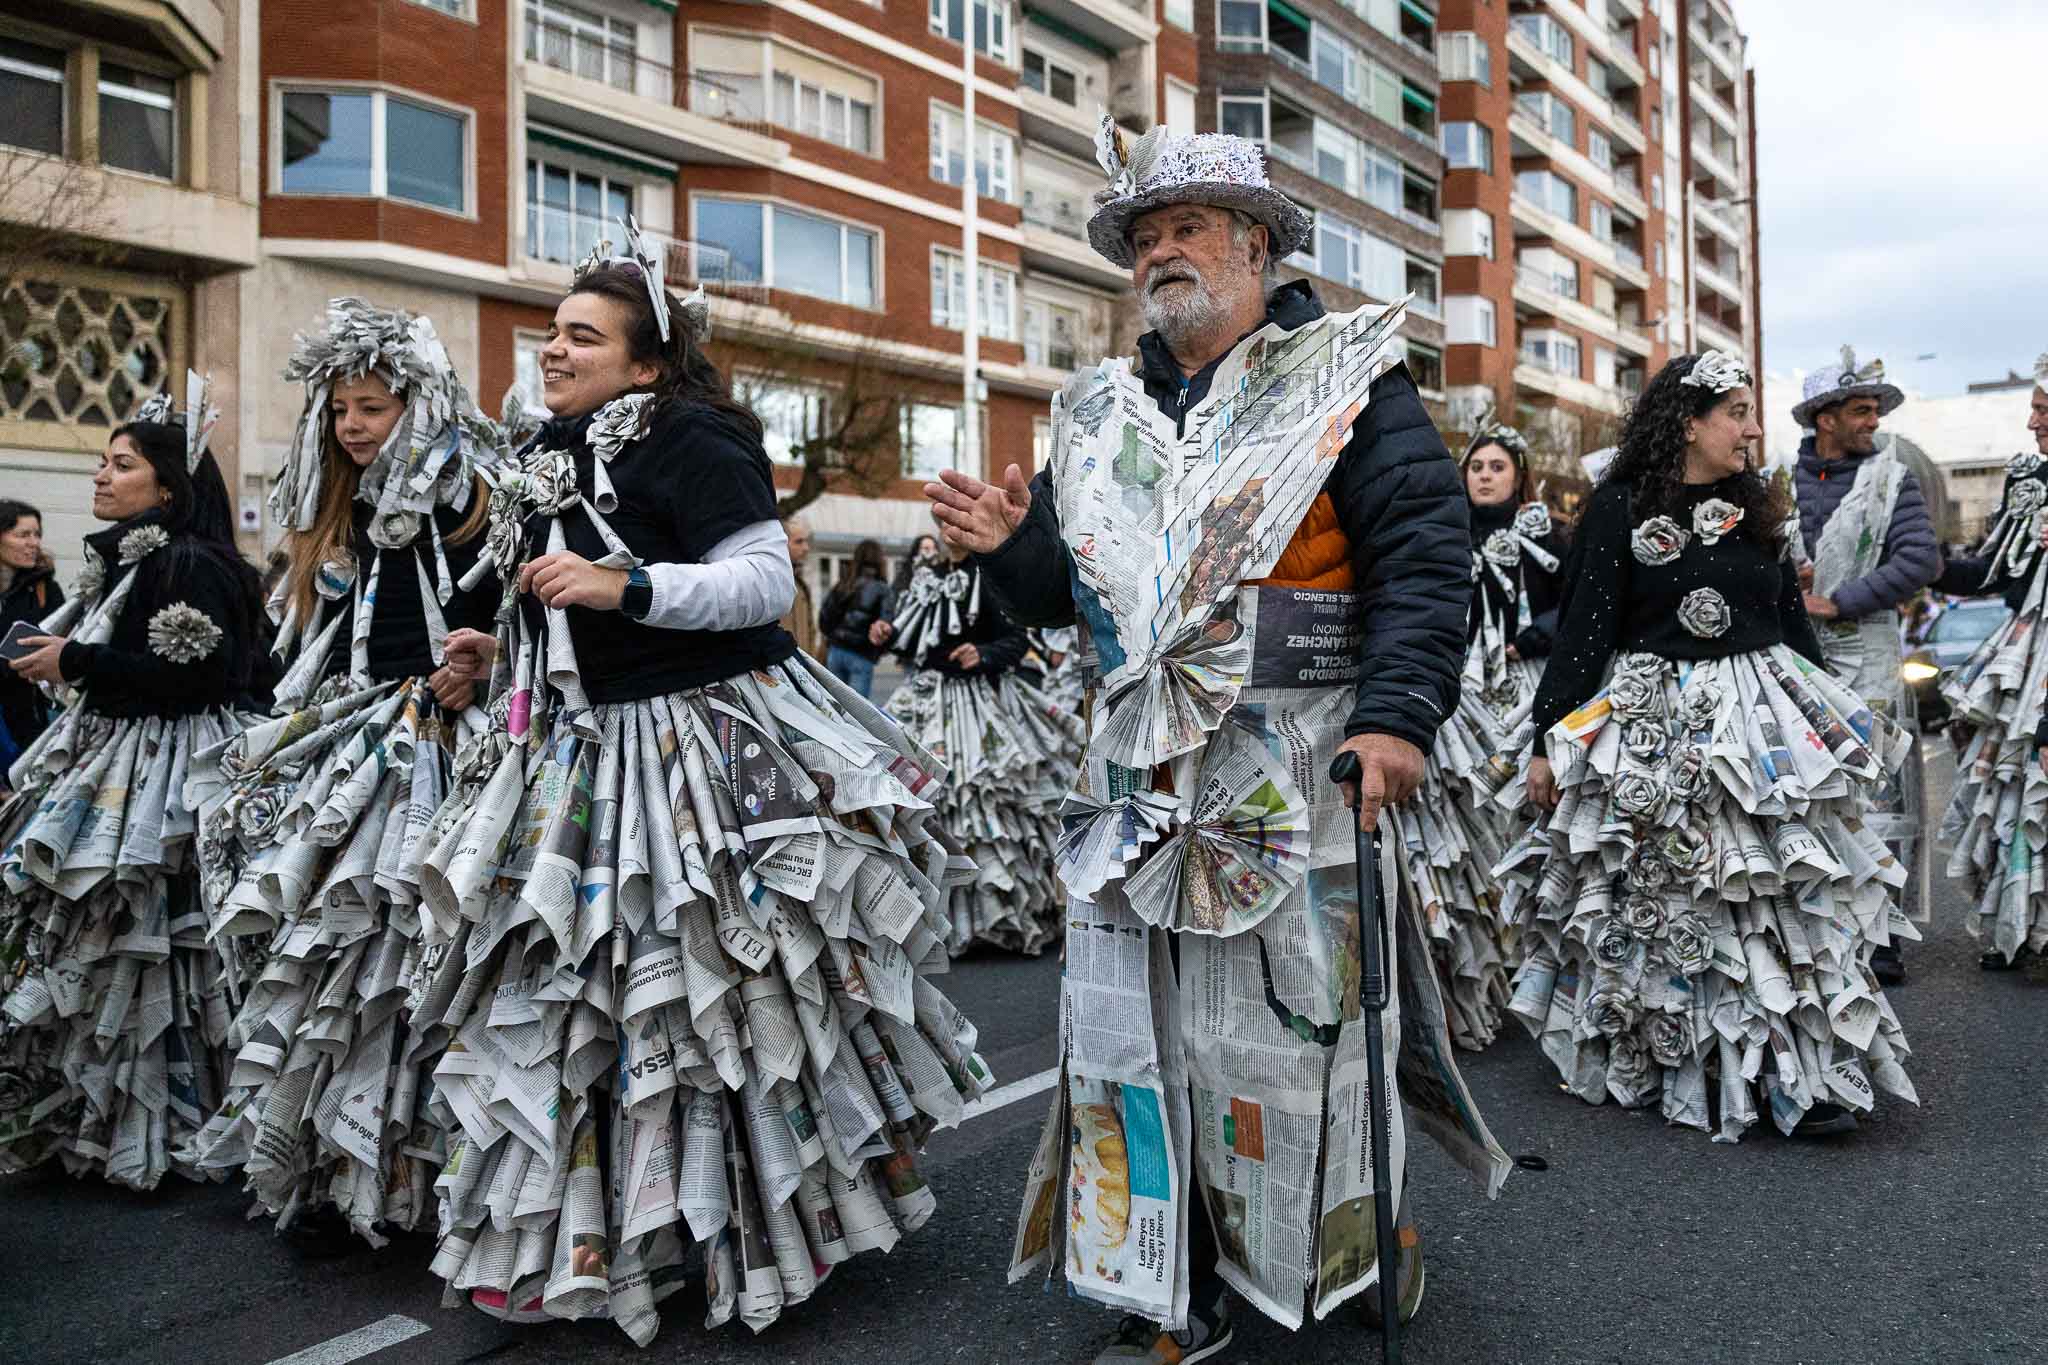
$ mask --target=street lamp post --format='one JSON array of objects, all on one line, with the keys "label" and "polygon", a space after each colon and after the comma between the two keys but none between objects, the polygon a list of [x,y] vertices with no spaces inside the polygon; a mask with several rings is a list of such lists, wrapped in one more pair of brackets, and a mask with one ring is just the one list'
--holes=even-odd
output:
[{"label": "street lamp post", "polygon": [[962,59],[963,105],[963,171],[962,194],[963,232],[962,239],[964,310],[960,462],[965,473],[980,476],[979,423],[978,188],[976,174],[978,135],[975,112],[976,48],[974,23],[976,0],[960,0],[963,7]]}]

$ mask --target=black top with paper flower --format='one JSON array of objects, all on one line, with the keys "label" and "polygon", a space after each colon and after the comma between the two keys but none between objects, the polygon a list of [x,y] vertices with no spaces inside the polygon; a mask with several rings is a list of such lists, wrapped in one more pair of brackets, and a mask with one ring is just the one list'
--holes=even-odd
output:
[{"label": "black top with paper flower", "polygon": [[60,632],[69,636],[59,659],[65,681],[82,692],[79,704],[89,711],[114,717],[183,716],[218,706],[254,702],[260,609],[254,571],[227,548],[189,535],[166,533],[155,510],[86,536],[86,565],[79,579],[77,613]]},{"label": "black top with paper flower", "polygon": [[1568,547],[1566,535],[1545,504],[1537,502],[1517,506],[1511,501],[1489,506],[1473,504],[1469,509],[1476,592],[1468,625],[1468,644],[1479,637],[1484,623],[1498,624],[1502,638],[1525,659],[1541,658],[1551,652],[1562,591],[1564,560]]},{"label": "black top with paper flower", "polygon": [[1998,512],[1992,520],[1988,532],[1972,554],[1948,559],[1933,587],[1942,592],[1961,596],[2001,595],[2010,609],[2017,611],[2023,605],[2036,569],[2045,559],[2039,547],[2040,530],[2048,520],[2048,458],[2033,450],[2015,455],[2007,464],[2006,480]]},{"label": "black top with paper flower", "polygon": [[[611,405],[580,418],[550,420],[530,444],[527,451],[557,449],[573,457],[577,483],[627,549],[643,563],[701,563],[711,550],[735,532],[777,517],[772,469],[760,441],[725,414],[700,404],[669,400],[649,406],[644,435],[618,428],[624,409]],[[570,607],[566,611],[582,682],[592,704],[641,700],[705,685],[781,662],[797,651],[794,639],[776,622],[727,632],[662,628],[635,621],[619,612]],[[590,561],[602,559],[611,548],[579,503],[561,514],[566,548]],[[525,522],[528,558],[547,553],[548,516],[534,513]],[[538,629],[540,604],[530,593],[521,602],[531,625]],[[600,476],[598,447],[608,453]]]},{"label": "black top with paper flower", "polygon": [[[953,563],[939,559],[919,562],[890,620],[895,629],[889,647],[917,667],[953,674],[995,677],[1018,667],[1030,648],[1026,630],[1012,625],[994,603],[983,598],[980,568],[972,561]],[[950,657],[960,644],[974,643],[979,657],[974,667],[964,667]]]},{"label": "black top with paper flower", "polygon": [[1597,488],[1580,523],[1572,577],[1566,586],[1556,643],[1534,702],[1532,718],[1540,734],[1599,691],[1610,659],[1618,652],[1647,652],[1678,661],[1720,658],[1786,644],[1819,665],[1822,651],[1805,607],[1794,565],[1745,535],[1733,534],[1743,515],[1730,498],[1733,480],[1685,488],[1675,514],[1635,521],[1627,486],[1611,482]]},{"label": "black top with paper flower", "polygon": [[[353,551],[365,581],[374,564],[379,584],[366,647],[369,677],[384,680],[425,676],[435,671],[423,591],[437,594],[444,569],[452,582],[447,603],[440,608],[447,631],[465,628],[491,632],[501,594],[497,582],[487,576],[466,590],[459,585],[485,544],[481,533],[458,545],[452,538],[468,518],[470,508],[459,511],[441,503],[430,512],[439,531],[439,554],[425,525],[371,527],[377,509],[361,499],[353,504]],[[344,590],[334,604],[343,618],[329,648],[322,675],[345,674],[351,667],[355,596]]]}]

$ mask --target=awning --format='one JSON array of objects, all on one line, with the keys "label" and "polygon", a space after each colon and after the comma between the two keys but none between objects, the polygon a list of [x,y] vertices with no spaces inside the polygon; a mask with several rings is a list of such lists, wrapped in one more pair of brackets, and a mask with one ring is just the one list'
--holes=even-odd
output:
[{"label": "awning", "polygon": [[673,182],[677,179],[678,169],[675,165],[648,158],[624,149],[615,147],[546,125],[529,123],[526,131],[528,141],[565,151],[622,168],[641,175]]},{"label": "awning", "polygon": [[1404,101],[1420,109],[1433,113],[1435,109],[1434,99],[1427,94],[1405,84],[1402,89]]},{"label": "awning", "polygon": [[1285,0],[1268,0],[1269,10],[1282,16],[1306,30],[1312,31],[1314,26],[1312,20],[1306,15],[1285,3]]},{"label": "awning", "polygon": [[1434,28],[1437,22],[1437,17],[1431,10],[1413,0],[1400,0],[1400,8],[1412,16]]}]

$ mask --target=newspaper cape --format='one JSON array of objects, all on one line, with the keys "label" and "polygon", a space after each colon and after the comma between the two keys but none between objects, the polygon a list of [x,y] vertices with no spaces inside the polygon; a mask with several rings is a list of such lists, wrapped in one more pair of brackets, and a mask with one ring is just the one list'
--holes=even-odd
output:
[{"label": "newspaper cape", "polygon": [[[1062,1003],[1063,1074],[1027,1182],[1010,1275],[1057,1271],[1081,1294],[1178,1326],[1188,1315],[1190,1196],[1204,1200],[1218,1237],[1222,1276],[1277,1321],[1296,1328],[1375,1283],[1372,1200],[1400,1194],[1372,1189],[1363,1027],[1358,1017],[1357,913],[1351,817],[1324,770],[1341,737],[1357,674],[1358,603],[1352,594],[1251,584],[1270,571],[1325,483],[1377,376],[1395,361],[1387,344],[1404,311],[1400,306],[1256,331],[1219,363],[1210,392],[1177,433],[1124,359],[1077,373],[1054,404],[1051,469],[1089,670],[1092,727],[1079,781],[1066,806],[1059,870],[1070,896]],[[1421,1125],[1495,1192],[1509,1169],[1459,1077],[1419,924],[1398,931],[1402,1016],[1388,1028],[1388,1062]],[[1404,1110],[1385,1115],[1400,1180]],[[1404,872],[1388,852],[1388,887]]]}]

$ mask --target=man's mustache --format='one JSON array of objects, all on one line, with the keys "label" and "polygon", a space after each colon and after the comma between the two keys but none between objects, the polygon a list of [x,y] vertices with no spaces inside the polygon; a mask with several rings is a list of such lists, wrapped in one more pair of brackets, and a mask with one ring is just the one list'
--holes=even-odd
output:
[{"label": "man's mustache", "polygon": [[1145,286],[1145,293],[1152,293],[1165,284],[1178,281],[1194,283],[1199,286],[1203,283],[1202,276],[1188,268],[1180,266],[1162,266],[1154,268],[1148,275]]}]

